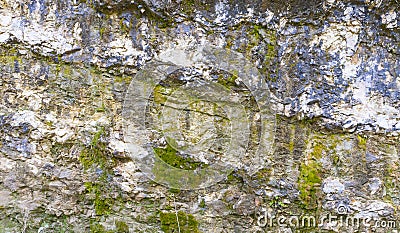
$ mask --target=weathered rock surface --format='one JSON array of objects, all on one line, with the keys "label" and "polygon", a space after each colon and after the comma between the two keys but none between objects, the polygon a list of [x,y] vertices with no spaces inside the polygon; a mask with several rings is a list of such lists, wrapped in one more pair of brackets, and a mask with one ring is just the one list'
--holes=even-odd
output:
[{"label": "weathered rock surface", "polygon": [[[299,1],[248,0],[244,1],[187,0],[175,1],[81,0],[59,1],[37,0],[0,0],[0,7],[0,163],[0,232],[129,232],[177,232],[177,215],[182,232],[271,232],[293,232],[313,230],[299,226],[259,224],[260,216],[267,212],[276,216],[323,216],[327,214],[365,219],[370,218],[375,227],[342,225],[327,221],[314,231],[352,232],[356,230],[368,232],[387,232],[399,228],[400,182],[399,158],[400,106],[400,4],[397,0]],[[210,45],[240,53],[255,65],[268,84],[271,94],[271,106],[277,113],[274,147],[271,153],[263,155],[263,161],[253,166],[238,166],[228,178],[210,188],[192,191],[170,189],[149,180],[131,159],[125,148],[122,115],[125,93],[136,73],[161,54],[177,48],[189,50],[199,45]],[[244,99],[246,95],[239,83],[229,79],[233,71],[209,73],[209,77],[222,77],[222,82]],[[159,95],[154,94],[153,116],[168,92],[168,87]],[[247,112],[257,121],[257,109],[248,96]],[[197,78],[195,70],[188,70],[170,76]],[[194,128],[201,124],[197,118],[189,119]],[[250,140],[250,151],[258,143]],[[257,132],[257,122],[251,129]],[[226,124],[220,119],[216,125]],[[188,135],[195,141],[197,135]]]}]

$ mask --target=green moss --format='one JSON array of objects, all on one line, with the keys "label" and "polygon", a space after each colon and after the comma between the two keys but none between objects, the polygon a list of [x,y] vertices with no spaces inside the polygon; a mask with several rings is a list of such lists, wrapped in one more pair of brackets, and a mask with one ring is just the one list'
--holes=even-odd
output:
[{"label": "green moss", "polygon": [[22,64],[22,57],[19,53],[17,47],[15,47],[12,45],[3,45],[2,48],[0,55],[0,63],[2,64],[6,64],[12,66],[17,62],[21,65]]},{"label": "green moss", "polygon": [[84,185],[94,206],[97,215],[106,215],[111,212],[111,208],[115,202],[115,198],[111,198],[106,195],[110,192],[109,178],[113,173],[112,169],[115,162],[107,153],[106,148],[106,144],[100,140],[105,134],[104,128],[100,128],[94,135],[92,140],[90,146],[83,148],[80,154],[79,159],[85,170],[92,169],[96,169],[96,173],[99,174],[97,180],[93,182],[86,182]]},{"label": "green moss", "polygon": [[104,226],[96,222],[97,223],[92,223],[90,226],[90,232],[93,233],[119,233],[118,228],[117,231],[111,230],[106,230]]},{"label": "green moss", "polygon": [[102,142],[102,144],[94,147],[87,147],[82,150],[80,154],[79,159],[80,163],[83,165],[84,169],[88,169],[93,167],[95,165],[101,168],[105,168],[107,163],[108,159],[105,153],[105,146]]},{"label": "green moss", "polygon": [[93,233],[105,233],[108,231],[106,231],[104,226],[98,223],[94,223],[90,225],[90,232]]},{"label": "green moss", "polygon": [[324,152],[327,148],[322,142],[316,141],[314,143],[312,152],[310,153],[310,157],[304,162],[300,166],[300,174],[298,180],[298,185],[300,193],[300,199],[304,208],[309,209],[314,209],[318,207],[318,202],[320,189],[320,185],[322,180],[321,175],[322,177],[322,167],[318,161],[322,156],[323,150]]},{"label": "green moss", "polygon": [[116,221],[115,224],[116,228],[116,232],[119,233],[129,233],[129,227],[125,222],[121,221]]},{"label": "green moss", "polygon": [[233,173],[234,172],[230,173],[227,177],[227,181],[230,182],[234,181],[236,179]]},{"label": "green moss", "polygon": [[269,206],[271,207],[280,209],[288,207],[287,205],[283,203],[282,198],[278,196],[276,196],[272,198],[273,199],[269,201]]},{"label": "green moss", "polygon": [[106,108],[104,102],[102,102],[100,107],[98,107],[94,110],[97,112],[105,112],[106,110]]},{"label": "green moss", "polygon": [[99,30],[99,34],[101,38],[103,38],[106,31],[106,28],[104,27],[100,27]]},{"label": "green moss", "polygon": [[104,195],[109,191],[105,185],[101,183],[84,182],[86,183],[84,185],[87,191],[87,192],[93,196],[92,201],[97,215],[105,215],[109,214],[114,203],[114,200],[110,198],[105,197]]},{"label": "green moss", "polygon": [[230,37],[229,36],[226,40],[226,48],[231,49],[233,45],[233,41],[234,42],[232,38]]},{"label": "green moss", "polygon": [[317,141],[316,140],[313,146],[313,149],[311,153],[312,160],[313,159],[318,159],[322,158],[322,153],[327,149],[325,145],[321,142]]},{"label": "green moss", "polygon": [[72,143],[59,143],[55,142],[52,146],[50,150],[51,154],[55,156],[62,154],[69,154],[69,152],[73,145]]},{"label": "green moss", "polygon": [[[157,24],[160,28],[164,28],[171,27],[174,21],[173,17],[170,17],[166,15],[162,15],[153,11],[143,0],[136,0],[131,2],[131,4],[116,4],[112,5],[108,4],[100,4],[94,1],[90,0],[78,0],[82,3],[86,3],[89,7],[96,9],[96,10],[105,14],[106,20],[111,15],[116,14],[120,15],[125,12],[133,13],[135,17],[140,18],[147,17],[150,21],[153,25],[153,23]],[[130,27],[122,28],[125,27],[121,25],[122,30],[126,30]],[[145,13],[140,13],[143,9]]]},{"label": "green moss", "polygon": [[397,181],[398,179],[397,177],[399,176],[398,171],[399,171],[400,163],[399,161],[395,161],[392,163],[388,164],[386,169],[384,173],[384,185],[386,189],[386,194],[384,198],[384,199],[390,203],[392,203],[394,199],[398,199],[399,191],[399,185]]},{"label": "green moss", "polygon": [[173,17],[162,17],[154,16],[157,14],[150,14],[152,15],[148,16],[152,24],[155,24],[158,28],[163,29],[165,29],[173,27],[175,22]]},{"label": "green moss", "polygon": [[130,84],[130,83],[132,80],[132,76],[128,75],[123,75],[125,74],[118,76],[117,75],[114,79],[114,82],[117,83],[121,83]]},{"label": "green moss", "polygon": [[271,65],[272,67],[274,61],[278,54],[278,47],[277,43],[276,32],[271,30],[267,30],[267,34],[269,41],[267,45],[267,52],[264,59],[264,63],[263,65],[262,72],[266,74],[268,80],[271,81],[275,82],[276,81],[276,77],[272,78],[271,73]]},{"label": "green moss", "polygon": [[172,92],[174,90],[171,88],[167,88],[161,85],[156,85],[154,88],[153,92],[154,102],[157,104],[163,104],[167,101],[168,97]]},{"label": "green moss", "polygon": [[3,64],[14,65],[15,62],[18,62],[20,64],[22,63],[22,59],[19,57],[15,55],[0,55],[0,63]]},{"label": "green moss", "polygon": [[[242,44],[241,48],[239,48],[239,51],[245,53],[250,60],[255,52],[253,49],[259,45],[264,49],[264,58],[261,64],[260,70],[261,74],[266,76],[267,80],[275,82],[277,77],[271,75],[275,69],[273,66],[275,60],[276,60],[278,53],[278,47],[277,40],[276,31],[263,26],[255,24],[256,25],[250,25],[247,29],[248,35],[248,41],[246,44]],[[233,28],[234,30],[238,30],[238,28]]]},{"label": "green moss", "polygon": [[53,122],[49,121],[45,121],[45,124],[49,127],[53,127]]},{"label": "green moss", "polygon": [[334,165],[338,165],[340,162],[340,157],[337,155],[333,155],[333,163]]},{"label": "green moss", "polygon": [[364,151],[367,149],[367,138],[359,135],[357,135],[358,143],[358,147]]},{"label": "green moss", "polygon": [[311,118],[305,117],[298,121],[297,121],[299,126],[300,126],[304,129],[311,129],[311,130],[315,129],[319,122],[320,122],[323,120],[319,117],[315,117]]},{"label": "green moss", "polygon": [[108,156],[106,148],[107,147],[106,143],[100,141],[101,137],[105,135],[105,133],[104,128],[101,127],[94,135],[90,145],[82,149],[81,154],[80,152],[79,160],[85,169],[89,169],[94,167],[95,166],[107,172],[113,167],[115,162],[113,161],[112,157]]},{"label": "green moss", "polygon": [[172,206],[168,205],[164,207],[164,211],[173,210],[175,209],[174,206]]},{"label": "green moss", "polygon": [[205,169],[196,170],[196,176],[191,170],[178,169],[171,171],[170,165],[159,159],[158,155],[153,168],[152,171],[155,177],[155,182],[167,183],[170,187],[177,188],[181,189],[182,187],[190,189],[199,186],[209,175]]},{"label": "green moss", "polygon": [[211,6],[212,5],[208,3],[203,0],[182,0],[180,3],[180,10],[189,17],[193,17],[195,12],[195,10],[206,10],[206,11],[210,10]]},{"label": "green moss", "polygon": [[62,56],[61,55],[57,55],[56,61],[57,61],[56,63],[50,62],[48,63],[52,64],[53,70],[51,71],[53,72],[58,76],[65,77],[63,78],[73,79],[73,78],[75,74],[75,69],[76,69],[73,65],[62,60]]},{"label": "green moss", "polygon": [[65,77],[69,78],[74,76],[74,71],[75,69],[72,63],[69,63],[62,60],[62,55],[58,54],[53,54],[49,56],[45,56],[40,54],[33,51],[29,51],[27,55],[23,55],[18,52],[18,45],[14,44],[6,44],[0,46],[0,63],[14,66],[15,62],[17,62],[21,65],[24,64],[23,59],[24,57],[31,58],[42,61],[49,65],[50,69],[50,73],[58,75],[59,74]]},{"label": "green moss", "polygon": [[270,177],[272,171],[271,168],[263,168],[259,170],[254,174],[255,178],[259,181],[263,181],[263,183],[267,183]]},{"label": "green moss", "polygon": [[185,158],[178,155],[177,156],[177,151],[169,145],[168,145],[164,148],[153,148],[154,151],[157,156],[162,160],[173,167],[188,170],[194,170],[199,167],[206,167],[206,164],[200,162],[196,162],[189,158]]},{"label": "green moss", "polygon": [[261,26],[259,25],[254,25],[253,28],[254,29],[250,31],[250,35],[252,35],[255,41],[256,40],[257,42],[260,41],[261,37],[260,30],[261,30]]},{"label": "green moss", "polygon": [[72,67],[69,65],[64,65],[63,68],[63,75],[69,78],[73,77],[74,75]]},{"label": "green moss", "polygon": [[206,209],[206,204],[204,199],[201,199],[200,204],[199,202],[199,207],[204,209],[205,207]]},{"label": "green moss", "polygon": [[10,217],[2,219],[0,219],[0,232],[15,232],[16,229],[20,224],[17,220]]},{"label": "green moss", "polygon": [[199,233],[198,227],[198,223],[194,217],[193,215],[187,214],[181,211],[180,210],[177,214],[175,213],[160,213],[161,229],[164,233],[171,233],[175,232],[188,233]]},{"label": "green moss", "polygon": [[227,77],[221,74],[222,75],[219,75],[217,82],[227,88],[230,89],[234,86],[237,86],[236,81],[238,77],[238,72],[239,71],[236,70],[232,71],[231,75]]},{"label": "green moss", "polygon": [[290,154],[291,153],[293,153],[295,148],[295,144],[293,138],[291,138],[291,139],[288,146]]},{"label": "green moss", "polygon": [[181,192],[181,190],[180,189],[171,188],[168,190],[170,193],[177,194]]},{"label": "green moss", "polygon": [[181,1],[180,5],[182,12],[190,16],[191,15],[192,15],[195,9],[195,0],[184,0],[182,1]]},{"label": "green moss", "polygon": [[302,202],[303,207],[307,209],[314,209],[318,207],[318,198],[319,186],[321,182],[321,167],[319,163],[315,161],[310,161],[307,164],[303,162],[300,166],[300,174],[298,182],[298,185],[300,193],[300,198]]},{"label": "green moss", "polygon": [[125,25],[127,24],[123,21],[126,19],[120,19],[119,24],[121,31],[126,32],[124,33],[129,33],[131,28],[131,24],[130,21],[128,25]]}]

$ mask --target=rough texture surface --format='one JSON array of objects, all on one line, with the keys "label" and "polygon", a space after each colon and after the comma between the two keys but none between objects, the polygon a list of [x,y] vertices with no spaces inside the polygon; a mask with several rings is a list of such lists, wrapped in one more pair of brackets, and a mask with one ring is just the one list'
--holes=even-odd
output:
[{"label": "rough texture surface", "polygon": [[[400,229],[400,160],[400,63],[400,2],[396,0],[299,1],[245,0],[180,0],[134,0],[65,0],[0,0],[0,188],[0,232],[179,232],[226,232],[356,232],[394,232]],[[256,66],[267,82],[272,93],[271,104],[277,115],[273,152],[264,156],[266,162],[256,170],[246,167],[239,167],[223,181],[209,188],[193,191],[169,189],[148,179],[138,168],[124,148],[122,113],[125,92],[136,73],[159,54],[177,48],[187,48],[204,44],[209,44],[241,53]],[[275,216],[323,216],[327,214],[365,219],[370,218],[374,227],[339,224],[334,221],[325,221],[319,228],[261,223],[266,212]],[[240,85],[227,74],[217,72],[216,76],[222,78],[221,84],[240,91]],[[175,151],[164,149],[159,154],[177,165],[191,167],[170,154]],[[161,89],[161,95],[154,94],[155,109],[162,103],[168,90]],[[196,126],[204,117],[188,118]],[[188,129],[189,137],[196,141],[196,134]],[[252,112],[254,105],[249,104],[248,112]]]}]

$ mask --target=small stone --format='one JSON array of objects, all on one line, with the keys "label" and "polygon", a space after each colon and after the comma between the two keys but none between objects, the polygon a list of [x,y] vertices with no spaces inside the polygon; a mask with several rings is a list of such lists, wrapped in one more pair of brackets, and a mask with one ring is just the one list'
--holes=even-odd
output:
[{"label": "small stone", "polygon": [[345,188],[344,184],[339,181],[339,179],[333,178],[328,178],[323,181],[323,185],[322,189],[324,193],[328,194],[335,193],[342,193],[345,189]]},{"label": "small stone", "polygon": [[2,190],[1,192],[0,190],[0,208],[4,208],[10,205],[12,201],[11,192],[6,190]]},{"label": "small stone", "polygon": [[138,193],[135,197],[135,200],[139,201],[142,200],[148,196],[147,194],[140,192],[142,193]]}]

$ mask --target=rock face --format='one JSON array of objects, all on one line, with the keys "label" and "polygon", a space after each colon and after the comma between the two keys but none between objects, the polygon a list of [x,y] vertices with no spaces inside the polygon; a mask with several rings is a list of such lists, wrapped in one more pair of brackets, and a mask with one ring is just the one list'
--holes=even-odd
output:
[{"label": "rock face", "polygon": [[[400,203],[400,136],[400,3],[396,0],[381,1],[365,0],[332,1],[212,0],[134,0],[78,0],[60,1],[38,0],[0,0],[0,136],[0,232],[306,232],[391,232],[400,229],[399,207]],[[142,153],[126,137],[124,113],[128,110],[126,92],[132,89],[132,85],[144,71],[154,69],[153,62],[161,60],[166,79],[154,85],[146,107],[144,127],[152,133],[145,141],[157,157],[176,169],[187,169],[198,173],[221,161],[228,164],[232,172],[218,183],[202,189],[187,190],[161,185],[161,177],[170,177],[161,166],[146,173],[134,158]],[[197,83],[214,83],[227,105],[218,105],[201,97],[200,90],[195,100],[176,91]],[[220,59],[206,67],[198,65],[199,54],[193,53],[198,47],[213,48],[237,59]],[[223,156],[234,137],[238,152],[243,150],[243,157]],[[262,113],[273,116],[266,121],[273,124],[270,137],[262,133],[266,126]],[[195,145],[211,144],[205,150],[183,144],[184,139]],[[266,83],[266,89],[250,80],[258,75]],[[258,96],[268,92],[268,112]],[[234,111],[229,111],[230,104],[243,106]],[[261,152],[257,148],[265,144],[272,147]],[[247,122],[241,128],[235,122]]]}]

